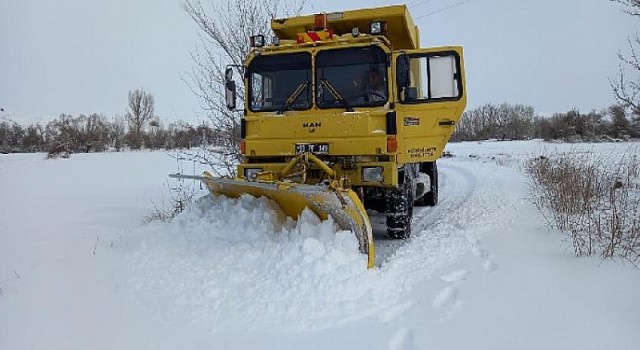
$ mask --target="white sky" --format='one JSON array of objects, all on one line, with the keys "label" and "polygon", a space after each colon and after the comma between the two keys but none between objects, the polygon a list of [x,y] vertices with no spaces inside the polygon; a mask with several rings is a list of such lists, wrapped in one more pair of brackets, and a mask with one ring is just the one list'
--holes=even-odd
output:
[{"label": "white sky", "polygon": [[[128,90],[142,87],[155,96],[157,114],[165,120],[183,119],[196,122],[202,113],[197,100],[181,78],[191,66],[190,54],[198,45],[197,29],[182,9],[178,0],[1,0],[0,5],[0,106],[6,110],[0,115],[21,121],[48,120],[62,113],[74,114],[98,112],[111,116],[125,113]],[[487,102],[507,102],[533,105],[538,112],[560,112],[575,107],[585,110],[603,108],[614,102],[608,80],[618,72],[617,52],[626,48],[628,36],[638,29],[639,22],[621,12],[619,6],[607,0],[473,0],[451,9],[424,16],[464,0],[408,0],[407,4],[421,31],[422,46],[464,45],[469,109]],[[333,11],[398,3],[384,0],[363,0],[354,5],[345,5],[345,1],[325,0],[321,5],[310,0],[304,12]]]}]

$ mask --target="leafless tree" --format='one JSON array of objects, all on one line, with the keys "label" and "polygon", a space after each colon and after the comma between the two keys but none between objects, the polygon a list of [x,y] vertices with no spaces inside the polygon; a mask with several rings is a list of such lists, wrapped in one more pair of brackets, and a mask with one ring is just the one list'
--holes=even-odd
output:
[{"label": "leafless tree", "polygon": [[625,138],[632,135],[629,119],[628,121],[626,114],[626,109],[621,105],[617,104],[609,107],[608,111],[611,118],[611,136],[617,138]]},{"label": "leafless tree", "polygon": [[126,128],[124,119],[121,117],[114,117],[109,127],[109,135],[110,145],[115,148],[115,150],[119,152],[122,148],[125,143],[125,132]]},{"label": "leafless tree", "polygon": [[146,93],[143,89],[137,89],[128,93],[128,109],[126,115],[126,119],[128,123],[130,136],[130,145],[132,148],[139,149],[142,145],[142,135],[145,126],[154,114],[154,98],[150,93]]},{"label": "leafless tree", "polygon": [[[271,37],[270,20],[276,17],[282,17],[299,14],[307,0],[224,0],[220,1],[210,0],[184,0],[182,7],[200,29],[201,46],[198,51],[192,55],[194,66],[187,76],[186,82],[196,96],[200,99],[202,107],[212,123],[212,127],[220,137],[216,144],[189,155],[194,159],[211,166],[213,171],[221,170],[229,174],[234,174],[236,164],[243,159],[239,151],[240,135],[240,119],[243,111],[229,111],[226,107],[224,95],[224,73],[227,65],[234,65],[237,80],[242,81],[244,61],[250,49],[249,36],[262,34],[267,38]],[[238,98],[244,102],[244,90],[242,84],[238,84]]]},{"label": "leafless tree", "polygon": [[457,127],[452,139],[455,140],[479,140],[491,138],[502,139],[525,139],[531,137],[533,133],[533,119],[535,115],[533,107],[519,104],[513,104],[504,103],[497,105],[491,103],[487,103],[472,110],[466,111],[463,115]]},{"label": "leafless tree", "polygon": [[[618,77],[609,79],[614,94],[617,100],[626,108],[630,108],[634,115],[640,115],[640,58],[637,51],[640,47],[640,38],[636,33],[628,38],[628,48],[629,52],[625,54],[619,51],[618,55],[620,62],[620,67]],[[640,0],[611,0],[624,5],[624,12],[636,18],[640,19]]]},{"label": "leafless tree", "polygon": [[640,16],[640,0],[610,0],[614,2],[619,3],[625,6],[624,12],[630,15],[635,16]]}]

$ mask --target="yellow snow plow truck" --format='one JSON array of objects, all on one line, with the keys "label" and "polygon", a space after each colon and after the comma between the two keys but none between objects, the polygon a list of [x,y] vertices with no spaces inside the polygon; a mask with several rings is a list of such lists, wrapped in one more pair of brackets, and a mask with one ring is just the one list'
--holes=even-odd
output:
[{"label": "yellow snow plow truck", "polygon": [[[267,46],[264,34],[251,37],[251,50],[243,66],[244,100],[240,147],[245,160],[238,166],[236,178],[218,178],[208,175],[189,177],[202,180],[212,193],[235,197],[245,194],[270,197],[291,217],[296,218],[307,207],[324,220],[330,215],[341,229],[350,230],[358,237],[361,252],[368,255],[368,268],[374,267],[374,248],[372,230],[367,208],[386,214],[387,233],[393,239],[407,239],[411,233],[411,219],[414,205],[433,206],[438,203],[438,174],[436,161],[441,155],[466,105],[463,51],[459,46],[419,48],[419,30],[404,5],[272,19],[271,27],[275,35]],[[234,67],[228,67],[226,73],[227,108],[236,109],[236,84],[233,80]]]}]

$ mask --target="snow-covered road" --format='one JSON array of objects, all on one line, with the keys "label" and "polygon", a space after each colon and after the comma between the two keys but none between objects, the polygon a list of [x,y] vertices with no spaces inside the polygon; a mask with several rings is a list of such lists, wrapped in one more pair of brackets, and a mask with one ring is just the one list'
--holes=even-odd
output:
[{"label": "snow-covered road", "polygon": [[[385,240],[383,226],[375,226],[378,269],[365,270],[366,258],[357,252],[357,240],[348,232],[337,232],[331,222],[320,222],[315,215],[306,212],[297,222],[286,218],[272,202],[245,196],[239,199],[203,197],[170,223],[139,223],[166,195],[166,175],[182,165],[161,152],[145,152],[74,155],[68,160],[44,160],[42,155],[0,155],[0,349],[160,348],[283,349],[367,348],[372,349],[465,349],[469,348],[564,349],[635,349],[640,340],[637,317],[640,311],[638,270],[622,264],[572,256],[559,233],[547,230],[543,219],[529,201],[529,188],[516,160],[564,146],[527,142],[449,144],[454,157],[440,160],[440,203],[434,208],[415,208],[413,237],[407,241]],[[625,151],[625,146],[597,145],[604,152]]]},{"label": "snow-covered road", "polygon": [[[446,160],[439,161],[439,170],[441,199],[437,206],[433,207],[415,207],[412,222],[414,232],[418,235],[423,235],[422,231],[427,231],[438,222],[460,208],[474,191],[476,186],[476,179],[473,174],[463,168],[454,165],[454,162]],[[375,223],[374,228],[376,251],[376,261],[379,267],[388,262],[398,249],[408,241],[389,239],[386,233],[385,219],[384,215],[377,215],[374,211],[371,216],[371,221]]]}]

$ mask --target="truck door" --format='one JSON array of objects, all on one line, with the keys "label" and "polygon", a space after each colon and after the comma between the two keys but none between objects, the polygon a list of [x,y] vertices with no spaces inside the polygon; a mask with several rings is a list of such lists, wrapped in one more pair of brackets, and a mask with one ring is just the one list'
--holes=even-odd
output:
[{"label": "truck door", "polygon": [[393,88],[396,104],[396,117],[398,148],[398,162],[405,163],[432,161],[440,157],[462,114],[466,105],[466,98],[463,57],[462,47],[439,47],[430,49],[408,50],[394,53],[393,62],[396,75],[395,84]]}]

